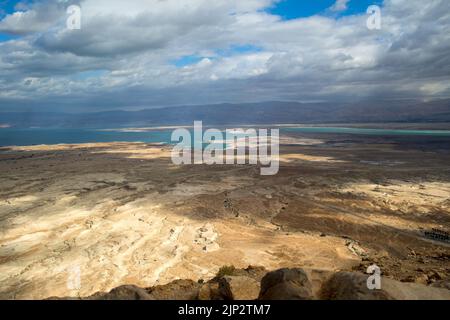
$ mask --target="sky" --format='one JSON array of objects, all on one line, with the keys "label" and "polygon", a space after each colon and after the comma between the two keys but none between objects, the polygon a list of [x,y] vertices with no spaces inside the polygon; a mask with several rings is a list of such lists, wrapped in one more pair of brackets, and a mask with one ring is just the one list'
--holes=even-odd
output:
[{"label": "sky", "polygon": [[[179,105],[258,102],[262,101],[341,102],[382,103],[387,100],[434,100],[450,98],[450,0],[157,0],[62,0],[18,1],[0,0],[0,111],[50,111],[81,112],[118,109],[130,110]],[[67,27],[67,7],[77,4],[81,9],[81,30],[72,30]],[[367,28],[367,21],[370,17],[366,10],[372,5],[380,6],[380,29]]]}]

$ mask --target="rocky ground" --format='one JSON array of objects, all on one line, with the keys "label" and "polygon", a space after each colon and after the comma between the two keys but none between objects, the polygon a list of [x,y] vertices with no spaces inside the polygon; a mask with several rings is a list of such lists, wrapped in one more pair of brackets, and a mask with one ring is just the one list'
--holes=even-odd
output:
[{"label": "rocky ground", "polygon": [[[229,266],[221,269],[216,277],[206,282],[202,280],[195,282],[191,280],[176,280],[168,284],[147,288],[141,288],[131,285],[126,285],[115,288],[106,294],[100,292],[88,297],[75,299],[91,300],[233,300],[237,301],[242,300],[450,300],[450,282],[437,282],[430,286],[413,283],[404,283],[387,278],[381,278],[379,288],[369,289],[367,283],[371,281],[364,273],[340,271],[336,272],[321,270],[294,268],[285,268],[269,272],[262,267],[249,267],[245,269],[235,269]],[[66,298],[53,297],[49,299],[74,299],[70,297]]]},{"label": "rocky ground", "polygon": [[[450,280],[450,244],[446,234],[450,229],[450,141],[420,139],[416,140],[321,135],[317,136],[292,136],[284,140],[281,150],[281,167],[278,175],[262,177],[257,166],[174,166],[170,159],[170,148],[158,145],[119,143],[2,148],[0,155],[0,299],[39,299],[51,297],[87,297],[125,285],[147,288],[170,283],[176,279],[206,280],[214,278],[220,267],[229,264],[243,269],[250,265],[258,265],[270,270],[299,267],[333,273],[341,271],[365,271],[368,265],[377,263],[385,278],[430,286]],[[80,277],[79,286],[72,286],[77,273]]]}]

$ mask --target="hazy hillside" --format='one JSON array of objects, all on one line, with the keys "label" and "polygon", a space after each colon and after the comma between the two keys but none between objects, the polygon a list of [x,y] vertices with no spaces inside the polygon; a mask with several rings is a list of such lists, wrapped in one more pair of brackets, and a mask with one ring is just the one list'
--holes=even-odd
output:
[{"label": "hazy hillside", "polygon": [[195,120],[202,120],[209,125],[229,124],[318,123],[358,123],[403,122],[450,122],[450,99],[425,103],[411,102],[384,102],[365,104],[298,103],[294,102],[270,102],[246,104],[229,104],[194,106],[184,106],[136,111],[114,111],[78,114],[26,112],[16,113],[0,113],[0,125],[7,125],[15,127],[100,127],[156,125],[175,124],[191,124]]}]

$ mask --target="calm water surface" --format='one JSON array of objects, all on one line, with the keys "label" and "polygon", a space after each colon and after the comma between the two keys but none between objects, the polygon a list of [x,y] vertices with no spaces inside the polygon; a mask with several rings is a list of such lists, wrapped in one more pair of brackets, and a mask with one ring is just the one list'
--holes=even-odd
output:
[{"label": "calm water surface", "polygon": [[[95,129],[51,129],[33,128],[27,129],[5,128],[0,128],[0,146],[20,146],[46,144],[64,144],[83,143],[106,142],[135,142],[158,143],[164,143],[168,144],[172,143],[171,138],[172,130],[164,130],[145,132],[130,132],[119,130],[104,131]],[[441,136],[450,137],[450,131],[442,130],[409,130],[375,129],[343,128],[335,127],[303,127],[299,128],[284,128],[280,129],[280,133],[320,133],[343,134],[367,135],[378,136]]]}]

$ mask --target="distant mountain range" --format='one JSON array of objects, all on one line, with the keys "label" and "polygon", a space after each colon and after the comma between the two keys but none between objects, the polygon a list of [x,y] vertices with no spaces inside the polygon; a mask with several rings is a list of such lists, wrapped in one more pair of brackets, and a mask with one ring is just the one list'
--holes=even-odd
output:
[{"label": "distant mountain range", "polygon": [[373,123],[396,122],[406,123],[411,122],[450,122],[450,99],[430,102],[393,101],[372,103],[322,103],[272,102],[237,104],[226,104],[170,107],[137,111],[109,111],[79,114],[42,112],[0,112],[0,126],[25,127],[100,128],[152,126],[157,125],[185,125],[192,124],[194,120],[201,120],[207,125],[252,124],[291,124],[295,123],[310,124],[343,123]]}]

